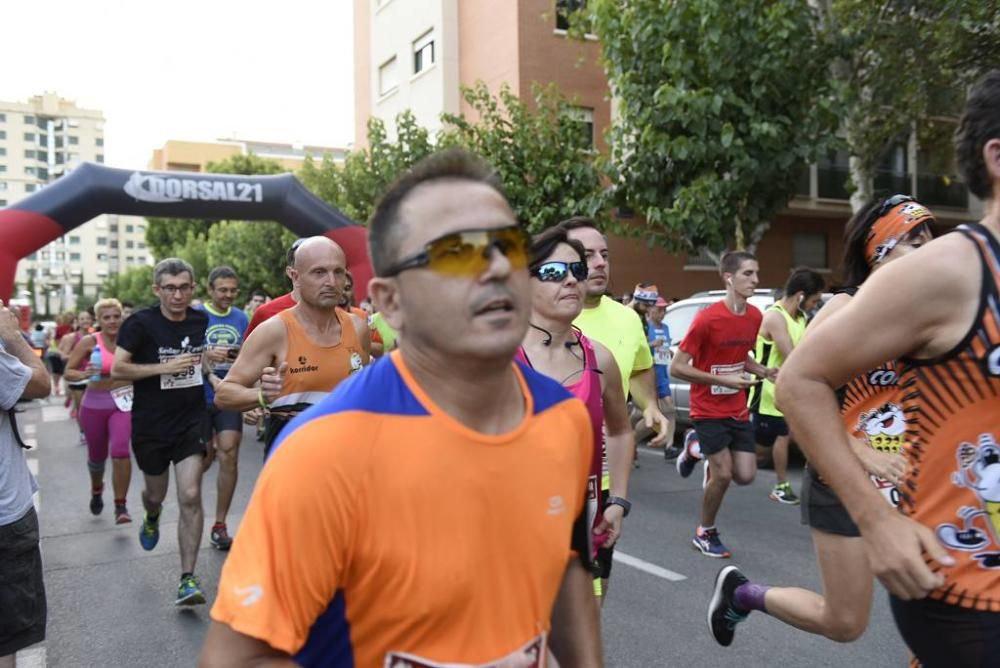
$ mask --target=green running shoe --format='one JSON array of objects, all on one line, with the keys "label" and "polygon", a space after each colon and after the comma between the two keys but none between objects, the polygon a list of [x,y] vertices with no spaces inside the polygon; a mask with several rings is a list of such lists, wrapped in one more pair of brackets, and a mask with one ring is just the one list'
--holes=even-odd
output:
[{"label": "green running shoe", "polygon": [[145,513],[140,529],[139,536],[140,543],[144,550],[149,551],[153,549],[157,544],[159,539],[159,523],[160,515],[151,523],[148,513]]},{"label": "green running shoe", "polygon": [[197,605],[206,603],[206,599],[201,589],[199,580],[193,575],[182,577],[179,584],[175,605],[180,606]]}]

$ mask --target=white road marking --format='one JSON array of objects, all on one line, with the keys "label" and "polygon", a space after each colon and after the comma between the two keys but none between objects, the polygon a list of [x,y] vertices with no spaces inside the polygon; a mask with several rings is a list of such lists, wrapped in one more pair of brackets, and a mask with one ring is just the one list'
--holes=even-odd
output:
[{"label": "white road marking", "polygon": [[43,406],[41,410],[42,418],[43,422],[63,421],[69,419],[69,410],[62,406]]},{"label": "white road marking", "polygon": [[23,438],[24,443],[29,446],[33,448],[37,447],[38,444],[36,439],[34,438]]},{"label": "white road marking", "polygon": [[613,553],[613,560],[663,579],[675,582],[686,580],[686,576],[624,553],[618,550]]},{"label": "white road marking", "polygon": [[33,496],[33,505],[36,513],[40,513],[41,509],[40,492],[35,492]]},{"label": "white road marking", "polygon": [[30,648],[20,651],[16,655],[16,668],[45,668],[47,665],[46,650],[44,645]]},{"label": "white road marking", "polygon": [[36,425],[32,424],[26,424],[23,428],[24,434],[31,436],[35,436],[37,429]]},{"label": "white road marking", "polygon": [[38,460],[33,458],[29,458],[25,461],[27,461],[27,465],[29,469],[33,476],[38,477]]}]

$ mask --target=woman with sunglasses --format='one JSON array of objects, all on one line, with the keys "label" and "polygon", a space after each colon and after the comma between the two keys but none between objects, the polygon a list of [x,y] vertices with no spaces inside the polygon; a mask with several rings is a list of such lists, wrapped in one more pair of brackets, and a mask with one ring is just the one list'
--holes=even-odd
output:
[{"label": "woman with sunglasses", "polygon": [[[591,557],[601,548],[610,549],[621,536],[622,519],[628,513],[627,488],[634,450],[633,432],[629,421],[618,367],[609,350],[599,343],[586,337],[571,325],[583,308],[588,270],[583,246],[577,241],[569,239],[565,231],[552,228],[535,237],[530,250],[529,265],[533,288],[530,326],[523,343],[517,353],[517,358],[537,371],[559,381],[585,404],[591,419],[595,445],[588,485],[588,517],[592,520]],[[603,426],[607,424],[607,452],[612,484],[609,495],[602,500],[599,492],[603,466],[602,459]]]},{"label": "woman with sunglasses", "polygon": [[[824,594],[793,587],[769,587],[751,583],[734,565],[719,571],[707,617],[713,637],[724,647],[732,642],[735,626],[756,609],[795,627],[840,642],[855,641],[865,630],[869,621],[874,579],[858,527],[832,489],[814,469],[807,466],[802,485],[802,519],[810,527],[824,586]],[[901,452],[907,428],[901,405],[903,392],[897,386],[896,363],[889,361],[851,380],[838,391],[842,424],[850,436],[853,452],[890,505],[898,505],[897,486],[906,469]],[[843,287],[824,305],[806,330],[806,337],[837,311],[847,305],[870,274],[932,240],[933,213],[907,195],[896,195],[867,205],[846,224],[842,269]]]}]

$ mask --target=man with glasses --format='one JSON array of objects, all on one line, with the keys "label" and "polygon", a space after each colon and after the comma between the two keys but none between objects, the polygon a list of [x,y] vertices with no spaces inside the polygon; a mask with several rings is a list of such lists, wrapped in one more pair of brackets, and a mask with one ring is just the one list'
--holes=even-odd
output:
[{"label": "man with glasses", "polygon": [[297,246],[289,272],[299,303],[261,324],[247,339],[241,353],[224,379],[216,388],[215,405],[224,410],[243,411],[259,408],[266,410],[265,446],[268,452],[280,432],[291,419],[323,398],[339,384],[370,362],[368,320],[339,308],[347,280],[346,256],[340,246],[324,236],[306,238]]},{"label": "man with glasses", "polygon": [[210,543],[217,549],[224,551],[230,548],[232,541],[226,525],[226,519],[237,481],[239,448],[242,436],[242,414],[238,411],[228,411],[215,408],[213,383],[225,377],[239,353],[248,324],[247,315],[232,306],[239,292],[239,279],[234,270],[226,265],[211,269],[208,279],[209,301],[198,308],[207,314],[209,322],[206,332],[206,365],[213,373],[205,384],[207,412],[204,438],[209,450],[208,465],[215,454],[220,464],[217,480],[217,500],[215,521],[210,532]]},{"label": "man with glasses", "polygon": [[596,606],[586,570],[587,544],[583,509],[594,435],[584,406],[556,382],[512,361],[527,329],[531,302],[527,234],[521,229],[492,172],[477,159],[457,149],[430,156],[400,178],[381,199],[367,228],[375,273],[369,292],[389,323],[400,331],[399,349],[353,378],[286,428],[259,481],[223,573],[201,664],[205,666],[241,666],[267,662],[303,665],[552,665],[546,655],[553,653],[561,666],[601,666]]},{"label": "man with glasses", "polygon": [[138,467],[144,473],[145,486],[141,497],[146,513],[138,536],[144,550],[152,550],[158,542],[162,506],[168,490],[170,465],[174,464],[179,510],[178,538],[182,572],[176,600],[177,605],[203,604],[205,598],[194,572],[203,529],[201,486],[205,448],[203,437],[205,414],[202,362],[208,318],[204,312],[190,308],[194,286],[194,271],[188,263],[178,258],[167,258],[154,267],[154,289],[160,304],[137,311],[121,325],[111,373],[114,379],[134,381],[132,446]]}]

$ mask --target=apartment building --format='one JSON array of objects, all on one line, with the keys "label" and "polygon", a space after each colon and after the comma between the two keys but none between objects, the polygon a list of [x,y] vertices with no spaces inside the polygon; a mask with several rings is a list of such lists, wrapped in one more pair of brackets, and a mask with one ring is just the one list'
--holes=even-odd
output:
[{"label": "apartment building", "polygon": [[[395,114],[409,107],[421,124],[433,130],[440,127],[439,113],[469,113],[460,99],[459,88],[484,80],[494,92],[504,83],[524,99],[531,99],[531,85],[555,83],[578,107],[579,118],[591,126],[595,148],[605,151],[604,132],[613,120],[608,81],[599,63],[600,47],[595,36],[579,41],[567,38],[565,18],[559,10],[579,4],[580,0],[509,0],[501,3],[482,0],[354,0],[356,145],[364,146],[367,119],[378,116],[390,127]],[[761,263],[761,286],[782,286],[791,268],[805,264],[833,276],[840,257],[843,226],[851,214],[845,184],[848,179],[846,154],[833,154],[808,169],[802,176],[798,194],[775,219],[757,250]],[[912,194],[931,207],[944,224],[955,224],[980,217],[982,204],[969,196],[955,174],[950,151],[937,154],[919,149],[913,137],[900,141],[878,168],[875,189]],[[622,293],[641,281],[656,283],[667,296],[685,296],[700,290],[721,288],[714,261],[706,255],[669,253],[661,249],[650,249],[639,240],[611,237],[614,291]],[[625,222],[641,220],[624,215]]]},{"label": "apartment building", "polygon": [[343,162],[347,149],[343,148],[231,139],[220,139],[214,142],[205,142],[174,140],[167,140],[162,147],[154,150],[148,166],[151,170],[205,172],[209,163],[222,161],[237,155],[245,155],[252,154],[277,161],[290,172],[295,172],[301,168],[307,157],[319,160],[328,155],[337,163]]}]

